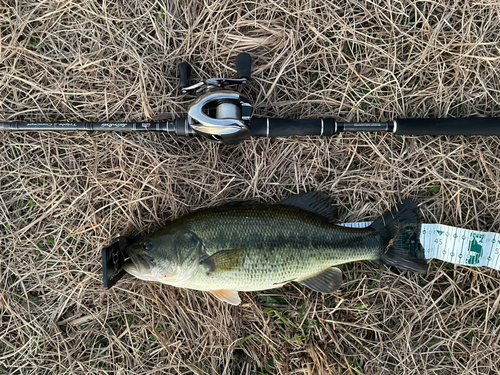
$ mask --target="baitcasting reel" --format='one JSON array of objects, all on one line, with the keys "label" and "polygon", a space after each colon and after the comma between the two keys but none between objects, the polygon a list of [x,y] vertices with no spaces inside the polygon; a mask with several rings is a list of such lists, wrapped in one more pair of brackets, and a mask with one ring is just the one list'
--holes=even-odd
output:
[{"label": "baitcasting reel", "polygon": [[192,93],[198,96],[189,109],[187,118],[175,120],[178,122],[185,121],[185,128],[190,127],[195,133],[215,142],[227,144],[236,143],[251,136],[250,127],[250,120],[253,114],[253,108],[248,99],[237,91],[229,88],[247,83],[250,78],[252,62],[250,55],[246,53],[240,53],[236,59],[237,79],[211,78],[193,85],[189,85],[191,66],[184,62],[179,64],[180,84],[183,93]]}]

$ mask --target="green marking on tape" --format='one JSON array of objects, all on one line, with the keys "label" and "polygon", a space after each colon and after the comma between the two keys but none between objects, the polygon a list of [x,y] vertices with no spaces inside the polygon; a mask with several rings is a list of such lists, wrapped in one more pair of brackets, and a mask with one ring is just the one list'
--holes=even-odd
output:
[{"label": "green marking on tape", "polygon": [[469,246],[469,250],[471,254],[467,260],[467,264],[474,265],[478,264],[480,263],[480,259],[483,254],[483,246],[481,242],[484,237],[484,233],[483,235],[479,234],[472,234],[472,241],[470,241]]}]

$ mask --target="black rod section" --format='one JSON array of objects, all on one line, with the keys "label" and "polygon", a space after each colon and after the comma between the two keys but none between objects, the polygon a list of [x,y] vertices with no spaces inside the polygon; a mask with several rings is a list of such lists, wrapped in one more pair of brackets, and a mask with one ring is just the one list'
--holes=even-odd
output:
[{"label": "black rod section", "polygon": [[496,117],[469,117],[467,118],[434,118],[412,119],[400,119],[396,120],[396,126],[395,133],[403,135],[414,135],[418,136],[425,135],[459,135],[468,136],[472,135],[489,136],[500,136],[500,118]]},{"label": "black rod section", "polygon": [[394,122],[383,122],[381,123],[337,123],[337,132],[378,132],[376,131],[383,132],[393,132],[394,126]]},{"label": "black rod section", "polygon": [[29,131],[41,131],[45,130],[62,131],[88,130],[91,131],[168,131],[169,127],[169,122],[123,122],[87,123],[80,122],[76,123],[65,122],[61,123],[37,122],[13,122],[9,123],[5,122],[0,122],[0,130]]},{"label": "black rod section", "polygon": [[196,135],[194,131],[187,123],[186,118],[180,118],[174,121],[160,122],[120,122],[89,123],[79,122],[75,123],[67,122],[56,123],[46,122],[0,122],[0,131],[89,131],[161,131],[174,134],[180,136],[191,136]]},{"label": "black rod section", "polygon": [[296,136],[331,136],[335,134],[335,120],[331,118],[325,119],[294,119],[272,118],[259,118],[253,117],[250,123],[251,135],[258,137],[273,137]]},{"label": "black rod section", "polygon": [[303,136],[332,136],[337,133],[344,132],[373,132],[377,131],[386,132],[393,132],[395,126],[394,122],[372,123],[336,123],[334,119],[330,118],[322,119],[304,119],[300,120],[294,119],[270,118],[257,118],[253,117],[251,121],[250,126],[252,136],[263,137]]}]

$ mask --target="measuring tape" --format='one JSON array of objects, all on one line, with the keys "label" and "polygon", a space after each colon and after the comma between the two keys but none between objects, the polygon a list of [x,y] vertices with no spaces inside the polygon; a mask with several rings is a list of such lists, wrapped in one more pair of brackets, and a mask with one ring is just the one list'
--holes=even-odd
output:
[{"label": "measuring tape", "polygon": [[[428,260],[433,258],[452,263],[461,265],[478,267],[485,266],[500,270],[500,234],[489,232],[483,232],[458,228],[440,224],[421,224],[420,241],[425,251],[425,256]],[[348,223],[340,225],[356,228],[363,228],[369,226],[372,222],[360,222],[358,223]]]}]

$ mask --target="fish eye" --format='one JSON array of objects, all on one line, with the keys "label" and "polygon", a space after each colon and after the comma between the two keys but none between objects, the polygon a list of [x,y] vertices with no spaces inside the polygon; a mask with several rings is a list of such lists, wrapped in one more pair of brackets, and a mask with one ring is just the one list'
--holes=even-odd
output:
[{"label": "fish eye", "polygon": [[147,251],[148,251],[152,250],[153,246],[154,245],[150,242],[145,242],[143,245],[143,249]]}]

